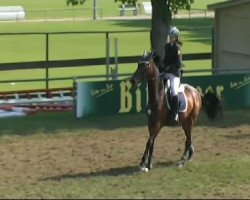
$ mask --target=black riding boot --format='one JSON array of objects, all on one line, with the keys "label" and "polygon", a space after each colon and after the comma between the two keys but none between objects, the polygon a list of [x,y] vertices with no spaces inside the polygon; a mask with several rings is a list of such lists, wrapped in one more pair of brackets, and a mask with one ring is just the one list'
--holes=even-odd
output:
[{"label": "black riding boot", "polygon": [[178,114],[179,106],[178,95],[172,97],[173,105],[174,119],[177,123],[179,120]]}]

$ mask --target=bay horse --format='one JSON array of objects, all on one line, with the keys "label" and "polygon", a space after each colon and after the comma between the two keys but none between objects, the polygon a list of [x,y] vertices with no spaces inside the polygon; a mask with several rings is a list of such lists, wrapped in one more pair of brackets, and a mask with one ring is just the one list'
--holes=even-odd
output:
[{"label": "bay horse", "polygon": [[[139,60],[137,68],[133,75],[130,79],[132,85],[136,86],[143,81],[147,80],[148,94],[147,117],[147,122],[149,133],[149,138],[139,166],[140,170],[145,171],[151,170],[153,166],[152,162],[152,158],[154,147],[154,143],[155,139],[162,127],[167,126],[173,125],[169,119],[171,115],[171,110],[167,107],[164,83],[161,77],[158,69],[157,64],[159,64],[159,57],[152,53],[148,54],[144,51],[143,57]],[[187,108],[185,112],[179,113],[179,124],[181,124],[186,136],[184,152],[181,158],[177,163],[179,167],[183,166],[185,162],[190,160],[193,156],[194,150],[192,143],[192,130],[194,126],[198,116],[202,108],[203,108],[208,117],[212,121],[222,109],[220,100],[213,92],[208,91],[203,95],[198,92],[195,88],[188,84],[183,84],[184,88],[184,92],[186,96]]]}]

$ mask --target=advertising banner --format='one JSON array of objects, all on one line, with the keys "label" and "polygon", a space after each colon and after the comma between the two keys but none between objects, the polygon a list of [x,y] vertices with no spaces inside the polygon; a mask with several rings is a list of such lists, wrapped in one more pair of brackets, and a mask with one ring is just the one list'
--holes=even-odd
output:
[{"label": "advertising banner", "polygon": [[[132,86],[132,84],[128,81],[115,80],[117,81],[82,82],[77,82],[76,115],[77,118],[93,115],[101,115],[125,113],[137,113],[144,112],[147,104],[147,83],[145,82],[141,84],[138,88]],[[181,82],[189,84],[196,88],[200,93],[204,93],[208,90],[215,92],[220,99],[221,97],[224,108],[229,109],[250,107],[250,74],[231,74],[229,75],[198,76],[190,77],[183,77]]]},{"label": "advertising banner", "polygon": [[146,109],[145,108],[147,98],[146,83],[139,85],[139,88],[132,87],[132,84],[128,81],[100,81],[98,82],[87,82],[89,83],[79,82],[77,84],[77,96],[76,117],[80,117],[92,115],[102,115],[120,113],[139,113]]}]

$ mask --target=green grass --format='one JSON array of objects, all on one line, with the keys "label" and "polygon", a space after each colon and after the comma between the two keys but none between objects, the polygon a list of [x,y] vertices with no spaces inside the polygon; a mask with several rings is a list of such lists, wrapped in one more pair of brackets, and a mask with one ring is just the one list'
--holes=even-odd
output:
[{"label": "green grass", "polygon": [[[74,67],[69,70],[69,68],[57,68],[49,70],[50,78],[75,77],[80,76],[92,76],[97,74],[101,75],[105,75],[106,71],[105,66],[101,65],[100,66],[80,67]],[[32,79],[38,78],[37,79],[45,78],[45,70],[39,69],[34,70],[23,70],[5,71],[1,71],[0,73],[2,77],[1,80],[20,80],[33,78]],[[32,84],[25,82],[18,82],[13,85],[9,83],[2,83],[1,91],[11,91],[27,89],[38,89],[45,88],[45,82],[33,82]],[[185,69],[187,71],[191,70],[210,69],[211,67],[211,60],[200,60],[198,61],[184,61]],[[135,71],[137,66],[136,63],[131,63],[129,64],[120,64],[118,67],[118,73],[124,74],[131,73]],[[58,81],[50,81],[49,87],[53,88],[68,87],[72,87],[73,83],[73,80],[62,80]],[[105,78],[86,78],[81,81],[92,81],[105,80]],[[198,74],[195,72],[190,73],[186,72],[188,73],[184,73],[184,76],[194,76]],[[203,72],[198,75],[211,75],[211,72]],[[121,77],[124,78],[126,77]]]},{"label": "green grass", "polygon": [[[88,20],[84,21],[52,22],[6,23],[1,23],[0,29],[0,33],[47,32],[84,31],[109,31],[144,30],[150,30],[151,21],[144,19],[142,20],[96,20],[98,21]],[[105,57],[105,34],[70,34],[68,35],[50,35],[49,60],[55,60],[91,58]],[[1,63],[34,61],[45,60],[45,35],[12,35],[10,36],[1,36],[0,40],[1,46],[0,45]],[[177,26],[182,30],[181,37],[184,43],[183,48],[183,54],[192,53],[211,52],[211,28],[213,25],[213,19],[205,19],[174,19],[172,24]],[[114,56],[114,39],[118,38],[118,56],[127,56],[140,55],[142,51],[150,49],[149,36],[149,32],[141,33],[120,33],[110,34],[110,56]],[[50,69],[49,77],[63,77],[91,75],[99,73],[105,75],[105,65],[100,66],[84,67],[57,69]],[[28,0],[17,1],[3,0],[0,5],[22,5],[28,9],[35,9],[42,8],[44,9],[67,8],[64,0],[47,1],[43,0],[38,3],[34,4],[34,1]],[[45,70],[39,69],[33,70],[0,71],[1,76],[0,80],[8,80],[38,78],[45,78]],[[18,83],[14,85],[4,84],[0,91],[16,90],[23,89],[36,89],[45,87],[44,82],[36,82],[32,83]],[[187,70],[198,69],[211,69],[211,60],[205,61],[184,61]],[[99,6],[110,16],[116,13],[118,4],[113,2],[113,0],[106,1],[99,1]],[[129,64],[121,64],[119,67],[119,73],[131,73],[135,70],[136,62]],[[72,80],[67,81],[54,81],[50,83],[50,87],[67,87],[72,85]],[[188,30],[191,28],[201,28],[199,27],[209,28],[204,30]],[[92,1],[87,1],[85,7],[91,6]],[[93,80],[101,80],[99,79],[86,79],[86,81]],[[115,11],[112,14],[111,10]]]},{"label": "green grass", "polygon": [[227,0],[196,0],[193,2],[195,3],[191,5],[191,8],[194,9],[207,9],[207,5],[221,2],[225,1]]},{"label": "green grass", "polygon": [[[99,20],[97,21],[65,22],[50,22],[28,23],[4,23],[0,25],[0,33],[13,32],[17,32],[21,33],[26,32],[30,32],[34,33],[41,32],[66,32],[67,30],[74,31],[113,31],[136,30],[150,30],[150,20]],[[66,35],[50,35],[49,60],[55,60],[105,57],[105,34],[72,34]],[[45,60],[45,35],[12,35],[10,36],[1,36],[0,40],[1,44],[0,51],[2,63],[34,61],[41,60]],[[182,19],[180,20],[173,20],[173,24],[183,29],[181,37],[183,41],[183,54],[188,53],[211,52],[211,29],[199,30],[189,30],[188,28],[208,27],[212,27],[213,19],[197,19],[189,20]],[[119,47],[118,56],[127,56],[140,55],[142,51],[150,49],[149,38],[149,32],[143,32],[141,33],[116,33],[110,34],[110,56],[114,56],[114,39],[117,38]],[[57,77],[86,76],[85,75],[105,74],[105,65],[100,66],[84,67],[64,68],[52,69],[49,72],[50,78]],[[1,71],[1,80],[11,80],[37,78],[45,78],[45,70],[39,69],[34,70]],[[37,89],[46,87],[43,82],[36,82],[32,83],[16,83],[15,85],[5,84],[1,87],[1,91],[28,89]],[[211,60],[205,60],[203,61],[184,61],[187,70],[198,69],[207,69],[211,68]],[[123,64],[119,65],[119,73],[133,73],[137,63],[130,64]],[[67,81],[54,81],[50,83],[50,87],[68,87],[72,86],[72,80]],[[87,82],[94,79],[86,79]]]},{"label": "green grass", "polygon": [[[35,32],[66,32],[67,30],[74,31],[115,31],[138,30],[150,30],[150,20],[125,20],[121,21],[117,20],[102,20],[100,21],[73,22],[57,22],[35,23],[3,24],[0,28],[0,33],[13,32]],[[55,35],[51,35],[50,40],[50,60],[65,59],[104,57],[105,55],[105,33],[101,34],[83,34]],[[2,58],[1,62],[15,62],[35,60],[39,59],[44,61],[45,57],[45,36],[39,35],[13,35],[9,36],[1,36],[0,41],[2,45],[0,51]],[[211,50],[211,28],[214,20],[209,19],[205,20],[201,19],[195,19],[191,21],[189,20],[173,20],[173,25],[177,25],[180,29],[184,29],[181,37],[184,43],[183,48],[183,53],[210,52]],[[143,32],[141,33],[122,33],[110,34],[111,57],[114,55],[114,38],[118,38],[119,50],[119,56],[134,55],[138,55],[145,49],[150,49],[149,38],[149,32]],[[202,30],[184,30],[191,27],[194,28],[202,26],[209,28]],[[86,46],[91,48],[85,48]]]},{"label": "green grass", "polygon": [[[28,19],[49,18],[57,18],[61,17],[66,18],[73,18],[75,12],[75,17],[92,17],[92,12],[91,8],[93,7],[93,0],[87,0],[84,6],[71,6],[73,5],[67,6],[66,4],[66,0],[42,0],[34,2],[33,0],[1,0],[0,6],[14,6],[19,5],[23,6],[26,11],[26,18]],[[100,0],[96,2],[98,3],[98,7],[102,9],[102,17],[113,16],[118,16],[119,14],[118,10],[119,2],[115,3],[114,4],[114,0],[106,0],[104,1]],[[206,9],[208,4],[211,4],[223,1],[224,0],[206,0],[208,1],[200,0],[195,0],[194,4],[191,5],[192,9]],[[53,9],[65,9],[60,11],[49,11]],[[150,1],[148,0],[138,0],[138,4],[145,1]],[[125,15],[132,15],[132,12],[129,12]],[[187,12],[182,10],[180,13]],[[144,11],[142,8],[141,12],[144,13]],[[74,12],[70,9],[76,10]],[[46,12],[43,10],[49,10]],[[101,14],[99,12],[99,17]]]},{"label": "green grass", "polygon": [[[0,2],[0,6],[7,6],[5,5],[12,6],[19,5],[23,6],[26,11],[26,18],[29,19],[45,18],[46,16],[49,18],[60,18],[58,17],[68,18],[66,17],[72,18],[74,14],[70,9],[76,10],[75,11],[76,17],[92,17],[92,13],[93,1],[91,0],[86,1],[85,5],[83,6],[73,6],[71,5],[67,6],[66,4],[66,0],[42,0],[35,2],[32,0],[3,0]],[[98,7],[102,9],[102,14],[103,17],[112,16],[119,16],[119,13],[118,8],[120,4],[121,3],[115,3],[114,0],[104,0],[106,1],[99,0],[98,3]],[[53,11],[47,11],[47,13],[41,10],[50,10],[52,9],[67,9],[69,10]],[[132,15],[131,11],[128,15]],[[101,13],[98,13],[100,17]],[[145,0],[148,1],[150,0]],[[137,1],[140,2],[142,1]]]},{"label": "green grass", "polygon": [[[247,183],[250,177],[248,171],[250,162],[249,161],[249,156],[236,158],[235,160],[228,157],[213,159],[210,161],[198,162],[187,166],[182,170],[172,167],[165,167],[154,169],[153,173],[130,175],[99,175],[79,176],[63,179],[59,181],[47,181],[41,182],[33,186],[27,183],[23,183],[22,188],[18,193],[13,189],[8,189],[13,194],[9,194],[8,197],[23,198],[37,197],[50,198],[73,198],[102,199],[100,198],[110,199],[117,198],[128,199],[141,198],[139,199],[152,198],[176,199],[180,198],[184,199],[201,198],[227,198],[238,199],[249,198],[248,185]],[[113,173],[111,169],[109,173]]]},{"label": "green grass", "polygon": [[[138,114],[114,114],[105,116],[105,120],[103,120],[103,116],[91,116],[78,119],[75,118],[75,112],[41,112],[35,115],[30,115],[23,117],[18,117],[2,118],[0,121],[1,132],[0,133],[0,140],[7,136],[19,137],[36,135],[38,132],[55,136],[63,134],[67,134],[67,132],[71,132],[73,134],[88,134],[94,129],[98,131],[107,130],[114,130],[118,129],[127,128],[146,127],[146,117],[144,113]],[[238,127],[242,125],[249,125],[250,118],[250,114],[249,109],[245,110],[237,110],[234,109],[230,110],[223,110],[223,117],[220,121],[216,121],[212,123],[208,120],[204,112],[201,113],[197,121],[196,126],[205,126],[209,128],[215,127],[220,128],[234,127]]]},{"label": "green grass", "polygon": [[[86,181],[70,179],[63,180],[63,185],[56,184],[56,189],[52,192],[51,196],[59,196],[63,198],[83,197],[88,198],[147,198],[151,197],[160,198],[197,198],[203,196],[218,196],[234,198],[245,198],[248,194],[246,191],[248,181],[250,177],[247,172],[249,164],[249,157],[243,157],[236,160],[232,160],[229,158],[220,159],[209,162],[198,162],[194,165],[189,166],[183,170],[179,170],[173,167],[156,169],[155,172],[146,175],[140,174],[133,176],[122,175],[117,177],[108,176],[105,180],[103,176],[90,178]],[[78,190],[74,188],[84,188],[84,190]],[[50,189],[46,186],[45,187],[48,191]],[[227,175],[231,173],[231,177]]]}]

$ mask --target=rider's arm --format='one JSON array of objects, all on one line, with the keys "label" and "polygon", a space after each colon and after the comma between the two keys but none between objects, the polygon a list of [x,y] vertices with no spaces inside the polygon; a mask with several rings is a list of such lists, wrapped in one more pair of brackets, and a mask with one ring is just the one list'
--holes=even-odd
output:
[{"label": "rider's arm", "polygon": [[169,57],[168,52],[170,43],[169,45],[169,43],[165,45],[165,55],[162,65],[162,71],[165,72],[169,69],[170,65],[169,67],[167,63],[168,63],[168,55]]},{"label": "rider's arm", "polygon": [[[172,49],[171,51],[175,50],[174,51],[173,53],[174,53],[176,57],[175,59],[173,58],[172,58],[174,62],[173,64],[173,61],[171,65],[167,65],[167,64],[168,63],[164,62],[164,71],[167,71],[172,72],[177,70],[181,68],[182,64],[181,65],[182,60],[182,56],[181,49],[179,45],[178,46],[177,44],[176,49]],[[165,62],[167,59],[165,56]],[[165,55],[167,56],[169,55]]]},{"label": "rider's arm", "polygon": [[180,45],[177,45],[176,54],[177,54],[176,57],[177,55],[177,60],[173,65],[174,68],[176,69],[180,69],[182,65],[181,66],[182,60],[182,55]]}]

